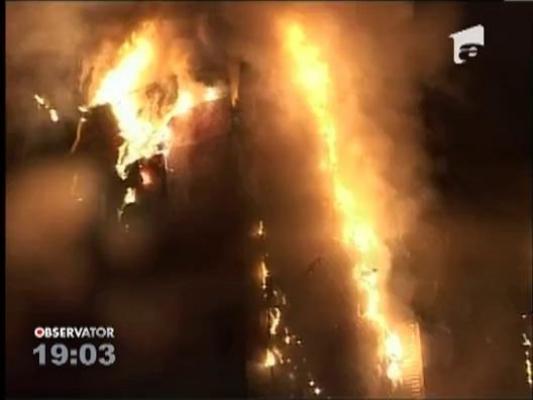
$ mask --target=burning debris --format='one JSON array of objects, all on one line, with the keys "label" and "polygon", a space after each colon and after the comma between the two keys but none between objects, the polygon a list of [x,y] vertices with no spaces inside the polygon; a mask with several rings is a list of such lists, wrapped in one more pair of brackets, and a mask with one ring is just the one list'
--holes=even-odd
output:
[{"label": "burning debris", "polygon": [[[134,203],[140,198],[135,193],[146,192],[158,181],[161,195],[165,193],[166,181],[167,158],[171,149],[174,135],[180,135],[180,132],[173,132],[170,125],[173,118],[186,118],[192,109],[202,103],[215,101],[226,95],[223,87],[205,86],[195,81],[189,76],[186,65],[178,64],[178,70],[174,70],[170,75],[161,77],[157,75],[157,67],[165,49],[160,27],[157,22],[144,22],[117,51],[112,64],[106,66],[100,76],[91,76],[92,84],[88,106],[79,106],[82,113],[78,126],[77,140],[72,150],[76,149],[90,110],[106,105],[109,106],[117,125],[117,132],[121,140],[115,165],[116,173],[126,186],[122,205],[117,207],[119,218],[123,215],[125,207]],[[96,63],[100,62],[97,56]]]},{"label": "burning debris", "polygon": [[[287,388],[283,394],[287,394],[287,390],[291,391],[293,395],[300,396],[310,395],[317,396],[322,394],[323,389],[319,387],[308,369],[306,357],[302,354],[303,342],[301,338],[292,333],[283,317],[283,311],[287,305],[287,299],[285,295],[275,283],[266,263],[266,255],[260,264],[261,287],[266,309],[267,332],[268,342],[262,366],[270,371],[273,386],[277,386],[274,381],[280,383],[285,379],[289,379],[285,384]],[[261,220],[258,225],[264,233],[264,224]],[[260,240],[264,239],[264,235],[255,235]]]},{"label": "burning debris", "polygon": [[263,364],[265,368],[271,368],[275,366],[276,364],[276,357],[274,351],[270,349],[267,349],[266,352],[265,360]]},{"label": "burning debris", "polygon": [[267,281],[269,277],[269,272],[266,265],[266,261],[263,259],[260,263],[261,284],[261,286],[262,290],[263,289],[265,297],[267,295],[266,291],[267,287]]},{"label": "burning debris", "polygon": [[533,313],[528,314],[530,315],[524,314],[522,316],[523,320],[525,320],[527,325],[526,327],[526,331],[522,333],[522,343],[521,343],[524,348],[525,362],[525,371],[526,381],[529,387],[533,387],[533,382],[532,365],[533,359],[532,340],[532,336],[533,326],[532,328],[533,320]]},{"label": "burning debris", "polygon": [[254,227],[252,234],[253,237],[259,238],[263,238],[265,234],[264,226],[263,221],[259,221],[256,227]]},{"label": "burning debris", "polygon": [[38,107],[45,110],[49,113],[50,120],[54,123],[56,123],[59,121],[59,117],[58,113],[55,108],[53,108],[48,100],[41,96],[37,94],[34,94],[34,98],[37,103]]}]

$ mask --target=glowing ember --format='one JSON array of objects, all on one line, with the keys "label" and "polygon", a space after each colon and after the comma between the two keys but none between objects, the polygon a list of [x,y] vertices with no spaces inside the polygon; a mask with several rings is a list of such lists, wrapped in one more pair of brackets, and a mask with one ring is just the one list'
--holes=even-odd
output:
[{"label": "glowing ember", "polygon": [[263,364],[265,368],[270,368],[276,365],[276,358],[273,352],[269,349],[267,349],[266,354],[266,356]]},{"label": "glowing ember", "polygon": [[[400,339],[392,329],[383,307],[383,297],[384,274],[388,268],[389,251],[375,230],[373,217],[363,209],[358,201],[359,193],[347,184],[346,174],[339,162],[340,147],[335,114],[331,104],[332,96],[330,66],[321,58],[320,49],[309,41],[303,29],[299,24],[290,22],[282,25],[284,45],[292,64],[292,79],[300,90],[314,116],[315,122],[324,144],[323,158],[319,164],[328,173],[333,199],[341,221],[341,231],[344,244],[357,262],[354,267],[358,289],[365,293],[366,302],[364,317],[372,323],[378,333],[380,342],[380,353],[386,365],[386,375],[395,384],[401,380],[402,346]],[[378,268],[382,270],[383,274],[378,274]]]},{"label": "glowing ember", "polygon": [[[532,364],[528,357],[526,360],[526,373],[528,385],[531,387],[533,386],[532,371]],[[529,358],[529,355],[528,356]]]},{"label": "glowing ember", "polygon": [[45,106],[46,102],[45,102],[44,98],[36,94],[34,94],[34,98],[39,105],[41,106]]},{"label": "glowing ember", "polygon": [[231,63],[229,67],[230,85],[229,90],[232,107],[235,107],[237,103],[239,94],[240,67],[239,63]]},{"label": "glowing ember", "polygon": [[530,347],[532,346],[531,342],[525,333],[522,333],[523,341],[523,346]]},{"label": "glowing ember", "polygon": [[206,90],[204,97],[204,100],[210,102],[208,101],[213,101],[220,97],[217,88],[211,87],[210,87]]},{"label": "glowing ember", "polygon": [[129,188],[128,188],[124,199],[124,203],[125,205],[135,203],[136,199],[136,194],[135,189]]},{"label": "glowing ember", "polygon": [[57,111],[54,109],[50,109],[49,111],[50,117],[53,122],[57,122],[59,121],[59,117]]},{"label": "glowing ember", "polygon": [[266,234],[265,233],[263,221],[259,221],[259,222],[254,230],[253,236],[261,238],[262,237]]},{"label": "glowing ember", "polygon": [[264,291],[267,287],[267,279],[269,275],[268,269],[267,269],[265,261],[264,260],[260,262],[261,281],[261,286]]},{"label": "glowing ember", "polygon": [[143,169],[141,169],[140,173],[143,186],[148,186],[152,184],[153,182],[151,175],[147,170]]},{"label": "glowing ember", "polygon": [[130,204],[132,204],[136,202],[136,193],[135,189],[131,188],[127,188],[126,192],[124,197],[122,206],[120,207],[118,211],[118,215],[119,219],[121,218],[124,212],[125,207]]},{"label": "glowing ember", "polygon": [[270,320],[269,334],[273,336],[277,334],[277,330],[280,322],[281,316],[281,312],[279,308],[275,307],[269,310],[269,322]]},{"label": "glowing ember", "polygon": [[47,100],[43,97],[37,94],[34,94],[34,98],[38,105],[38,107],[43,108],[47,111],[48,111],[50,118],[51,121],[55,123],[59,121],[59,116],[57,110],[52,107],[48,100]]},{"label": "glowing ember", "polygon": [[[266,299],[268,323],[269,343],[266,351],[265,358],[261,363],[262,367],[269,368],[272,373],[274,366],[279,365],[277,368],[280,375],[287,374],[288,379],[292,381],[296,380],[296,371],[302,371],[309,380],[311,376],[305,369],[306,357],[298,357],[298,352],[295,353],[296,347],[302,346],[302,341],[295,336],[291,334],[289,328],[285,325],[281,330],[282,334],[280,334],[280,327],[288,321],[281,320],[283,306],[287,304],[285,294],[277,288],[271,287],[273,282],[267,279],[269,273],[264,259],[261,263],[262,284],[263,298]],[[318,396],[323,390],[318,388],[314,380],[308,382],[313,394]],[[262,221],[257,224],[254,229],[254,235],[258,230],[264,234],[264,227]],[[281,352],[285,352],[286,358]],[[273,296],[268,296],[269,292]]]},{"label": "glowing ember", "polygon": [[526,333],[522,333],[523,340],[522,345],[526,348],[525,353],[525,369],[527,382],[530,387],[532,387],[533,385],[532,363],[531,360],[531,352],[532,344]]}]

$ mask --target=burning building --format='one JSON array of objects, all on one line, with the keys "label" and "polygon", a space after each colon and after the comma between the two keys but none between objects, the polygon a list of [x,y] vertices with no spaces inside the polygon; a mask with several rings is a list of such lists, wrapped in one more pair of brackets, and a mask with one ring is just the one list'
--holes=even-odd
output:
[{"label": "burning building", "polygon": [[[29,261],[25,251],[11,252],[17,283],[31,281],[38,289],[11,285],[16,300],[12,310],[28,313],[22,331],[32,324],[69,324],[104,323],[116,328],[117,365],[107,369],[70,369],[66,380],[59,369],[39,369],[31,359],[17,355],[33,343],[29,335],[11,335],[8,380],[12,395],[166,396],[318,398],[336,396],[394,398],[423,398],[429,395],[426,367],[427,358],[423,315],[414,310],[416,272],[402,282],[404,267],[396,255],[404,250],[425,198],[425,159],[416,143],[419,124],[418,84],[437,74],[440,61],[424,54],[430,46],[413,38],[427,35],[425,22],[413,32],[415,7],[401,5],[396,27],[404,35],[390,45],[380,28],[370,29],[362,19],[355,29],[346,16],[358,14],[347,5],[335,4],[328,9],[312,5],[280,5],[258,9],[230,5],[198,7],[183,5],[184,18],[173,15],[172,6],[157,5],[117,17],[91,16],[104,26],[101,35],[89,35],[81,64],[81,101],[73,101],[79,113],[63,112],[57,95],[48,97],[38,87],[33,99],[43,120],[40,130],[46,133],[61,129],[70,140],[67,152],[50,138],[50,146],[69,162],[63,165],[71,190],[62,199],[57,227],[64,240],[42,238],[39,221],[15,224],[19,248],[60,248],[51,256]],[[531,386],[531,333],[526,329],[522,337],[527,380]],[[389,26],[372,7],[360,9],[377,26]],[[59,184],[35,185],[48,197]],[[53,275],[57,294],[42,288]],[[411,68],[411,56],[418,53],[424,62]],[[77,231],[65,228],[72,219],[81,226]],[[23,221],[25,212],[11,213]],[[28,372],[38,377],[28,383]]]},{"label": "burning building", "polygon": [[[219,312],[231,314],[230,333],[223,333],[227,323],[217,322],[213,331],[232,342],[239,334],[254,338],[232,345],[235,355],[219,354],[219,359],[209,361],[209,351],[196,357],[194,363],[223,363],[236,386],[216,386],[215,392],[236,395],[247,393],[308,395],[320,398],[327,392],[315,373],[302,337],[294,333],[287,308],[288,298],[271,267],[267,254],[270,250],[265,238],[265,224],[262,220],[256,236],[263,244],[254,250],[242,228],[258,213],[260,200],[250,195],[249,159],[258,155],[249,152],[253,135],[243,124],[240,110],[253,107],[253,94],[247,93],[248,87],[256,85],[253,69],[238,63],[221,72],[217,83],[205,83],[197,80],[186,64],[186,57],[169,58],[169,68],[161,68],[159,62],[165,52],[164,29],[157,20],[141,23],[114,52],[106,49],[90,58],[83,75],[86,103],[78,107],[81,113],[70,152],[72,157],[83,158],[96,168],[103,181],[99,191],[100,233],[106,226],[118,223],[128,233],[137,234],[147,225],[158,225],[156,232],[167,239],[155,245],[157,250],[142,262],[160,265],[161,272],[191,279],[201,286],[200,278],[188,269],[172,271],[173,255],[176,250],[180,252],[180,263],[205,263],[201,279],[206,280],[205,275],[230,274],[236,285],[227,288],[217,287],[217,298],[227,298],[229,308]],[[324,141],[323,153],[320,157],[333,207],[338,212],[339,226],[346,250],[355,260],[356,290],[364,296],[362,318],[377,339],[374,359],[380,368],[378,379],[386,379],[396,390],[405,381],[405,394],[422,396],[421,357],[413,357],[420,347],[417,329],[399,335],[384,307],[386,295],[384,284],[388,266],[388,250],[373,225],[372,215],[363,214],[354,201],[357,194],[346,181],[339,160],[337,121],[329,104],[327,62],[317,58],[317,49],[297,23],[288,22],[282,46],[289,64],[287,78],[297,96],[305,99],[317,131]],[[197,238],[208,225],[214,227],[213,235],[243,235],[236,242],[252,249],[232,256],[221,264],[236,263],[241,268],[216,272],[218,261],[198,259],[188,236]],[[261,284],[248,293],[244,288],[255,274],[253,267],[260,260]],[[35,99],[48,114],[54,124],[58,118],[56,110],[40,96]],[[187,180],[173,179],[173,171],[183,167],[176,159],[185,159],[186,170]],[[181,372],[191,360],[192,355],[180,355],[173,365]],[[73,199],[84,201],[77,193],[78,174],[73,170]],[[195,393],[199,388],[193,379],[180,394]],[[169,201],[169,192],[187,193],[176,204]],[[213,300],[205,292],[202,301],[209,315]],[[244,317],[242,304],[255,296]],[[180,217],[171,222],[167,218],[177,209]],[[106,258],[105,250],[100,249],[99,261]],[[194,322],[190,309],[184,318]],[[171,383],[167,382],[160,391],[169,390]],[[105,272],[101,271],[98,279],[105,280]],[[103,264],[112,269],[113,262],[107,261]]]}]

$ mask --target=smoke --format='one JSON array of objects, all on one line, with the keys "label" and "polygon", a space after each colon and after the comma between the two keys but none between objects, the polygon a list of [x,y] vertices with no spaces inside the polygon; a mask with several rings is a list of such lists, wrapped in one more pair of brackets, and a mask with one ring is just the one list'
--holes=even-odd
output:
[{"label": "smoke", "polygon": [[[44,95],[59,112],[60,118],[76,119],[78,106],[87,100],[88,92],[84,86],[88,68],[87,63],[92,64],[96,55],[108,50],[116,50],[141,22],[148,20],[172,21],[172,28],[165,33],[169,51],[178,48],[183,52],[190,52],[198,60],[191,60],[195,67],[208,57],[209,49],[204,49],[201,39],[202,6],[193,4],[144,3],[140,4],[117,2],[90,2],[66,4],[61,2],[38,3],[28,2],[24,3],[9,3],[6,8],[6,88],[7,110],[11,116],[7,122],[9,134],[22,129],[30,142],[37,143],[39,138],[30,137],[32,131],[40,125],[35,115],[33,93]],[[194,47],[195,52],[188,51]]]},{"label": "smoke", "polygon": [[[268,228],[273,268],[291,298],[293,310],[290,315],[296,328],[308,342],[310,357],[319,374],[341,393],[353,394],[352,374],[342,375],[356,362],[352,349],[356,335],[354,323],[355,310],[351,271],[333,223],[334,217],[324,179],[317,168],[321,144],[304,99],[292,82],[289,62],[282,50],[283,36],[279,28],[284,18],[300,21],[328,64],[335,92],[332,105],[343,145],[343,169],[351,171],[347,179],[358,195],[362,211],[371,218],[381,238],[391,248],[391,289],[397,293],[396,308],[403,313],[408,312],[413,289],[411,281],[394,261],[395,253],[404,247],[402,237],[416,228],[416,222],[432,197],[428,176],[431,166],[423,152],[424,128],[419,109],[423,86],[437,83],[449,62],[447,50],[449,32],[453,31],[456,13],[451,5],[437,5],[342,3],[277,3],[167,4],[158,2],[138,4],[125,3],[27,4],[8,5],[7,52],[8,112],[10,116],[29,115],[28,105],[34,92],[46,94],[62,116],[75,118],[75,107],[92,95],[91,79],[107,66],[120,45],[142,21],[156,19],[165,26],[164,38],[168,43],[168,60],[160,65],[163,70],[177,58],[175,52],[187,55],[187,62],[195,78],[207,82],[222,76],[232,63],[244,61],[250,66],[242,78],[241,103],[246,134],[248,191],[256,201],[258,217],[264,218]],[[8,129],[33,131],[26,118],[11,117]],[[316,258],[323,260],[310,274],[308,267]],[[324,366],[337,365],[334,374]]]},{"label": "smoke", "polygon": [[[62,110],[70,108],[73,101],[73,87],[75,89],[77,60],[80,48],[88,37],[87,26],[82,23],[79,5],[68,7],[53,2],[40,5],[32,3],[17,4],[9,3],[6,9],[6,80],[7,84],[6,95],[8,107],[28,103],[33,106],[32,97],[34,93],[46,94],[51,97],[52,103]],[[17,118],[9,118],[8,124],[13,124],[19,122]]]},{"label": "smoke", "polygon": [[[312,144],[314,127],[301,123],[307,117],[304,102],[291,83],[287,81],[289,65],[280,52],[282,39],[276,29],[282,16],[291,16],[302,22],[329,65],[336,91],[334,106],[341,132],[352,142],[349,156],[364,158],[357,166],[375,175],[360,186],[375,185],[367,190],[371,195],[384,191],[384,199],[371,199],[385,202],[375,214],[381,214],[391,238],[396,238],[409,229],[409,223],[415,220],[420,207],[430,196],[427,178],[431,167],[423,149],[425,131],[419,107],[424,87],[437,85],[449,63],[446,50],[448,45],[446,33],[454,26],[456,13],[453,7],[440,5],[416,7],[412,4],[330,4],[326,5],[301,3],[288,5],[247,3],[242,5],[226,5],[223,12],[234,30],[229,39],[220,44],[227,48],[230,59],[246,60],[257,73],[254,92],[250,97],[274,103],[273,108],[260,115],[259,107],[253,107],[248,122],[254,131],[268,130],[275,124],[277,132],[269,131],[264,144],[281,140],[301,140]],[[318,149],[306,148],[305,152],[314,160]],[[307,184],[299,181],[297,187]],[[364,176],[364,171],[357,178]]]},{"label": "smoke", "polygon": [[[411,315],[410,305],[417,289],[417,277],[402,264],[401,256],[408,246],[406,235],[417,230],[418,221],[436,200],[430,180],[432,166],[424,148],[427,132],[420,109],[425,87],[438,87],[446,84],[445,73],[449,66],[448,35],[456,28],[458,13],[454,6],[441,4],[419,5],[404,3],[389,4],[343,3],[324,4],[316,3],[247,3],[220,5],[220,12],[228,33],[211,37],[214,46],[226,48],[228,60],[244,60],[250,65],[243,79],[241,99],[250,148],[249,189],[258,204],[258,213],[265,218],[272,254],[272,268],[288,289],[293,309],[289,317],[308,340],[309,352],[319,373],[340,394],[353,393],[353,384],[348,377],[340,378],[347,365],[355,365],[354,343],[358,333],[346,337],[355,316],[353,286],[349,263],[335,239],[338,235],[331,223],[334,217],[323,176],[317,170],[322,146],[304,98],[291,81],[290,64],[282,50],[283,38],[279,27],[284,18],[299,21],[312,42],[319,48],[321,59],[327,62],[335,91],[332,104],[343,148],[344,169],[350,171],[349,184],[357,194],[365,215],[372,219],[380,236],[387,244],[391,252],[390,290],[393,315]],[[336,339],[342,337],[344,351],[334,351]],[[323,260],[309,274],[309,267],[317,258]],[[332,365],[343,365],[335,371],[336,379],[331,378]],[[373,368],[366,364],[363,369]]]},{"label": "smoke", "polygon": [[[96,214],[98,177],[86,164],[64,162],[40,162],[33,168],[28,168],[10,176],[8,180],[6,202],[6,246],[7,262],[6,273],[9,281],[10,307],[18,308],[29,293],[31,297],[41,298],[45,305],[49,300],[55,308],[71,307],[82,302],[92,285],[92,274],[89,267],[90,255],[82,247],[82,240]],[[72,195],[72,170],[76,170],[82,182],[78,189],[81,201],[75,201]],[[17,329],[17,324],[12,324],[9,329]]]},{"label": "smoke", "polygon": [[[247,190],[255,202],[257,216],[265,221],[269,242],[270,266],[290,300],[289,321],[302,338],[318,380],[334,395],[354,395],[361,383],[353,382],[354,370],[372,368],[356,358],[357,334],[355,296],[349,261],[336,237],[333,212],[323,178],[317,167],[322,145],[304,99],[290,80],[289,63],[281,50],[283,39],[278,28],[283,17],[299,20],[329,66],[335,91],[333,108],[344,148],[342,154],[350,185],[357,189],[364,212],[373,217],[378,232],[391,251],[390,290],[394,304],[394,314],[408,314],[432,307],[439,289],[427,289],[426,277],[448,277],[444,260],[448,248],[440,233],[449,229],[464,236],[465,218],[458,216],[455,227],[427,218],[428,210],[440,205],[430,179],[434,166],[424,151],[428,132],[422,116],[422,101],[427,87],[442,89],[447,85],[446,72],[451,63],[449,33],[457,29],[458,11],[452,4],[330,2],[326,4],[262,2],[192,4],[188,3],[49,3],[8,3],[6,23],[6,87],[8,135],[23,135],[30,144],[42,139],[43,132],[36,118],[32,96],[35,92],[46,95],[62,116],[76,119],[76,108],[88,93],[79,90],[105,48],[112,54],[141,21],[153,19],[165,22],[170,59],[174,50],[186,53],[193,77],[206,82],[219,79],[238,62],[248,64],[241,77],[240,101],[244,126]],[[72,294],[89,282],[90,274],[81,261],[79,270],[68,269],[74,262],[71,257],[79,252],[74,242],[94,218],[94,209],[71,211],[65,200],[65,177],[57,178],[57,173],[71,167],[59,162],[49,169],[38,163],[25,175],[14,175],[8,202],[8,276],[19,284],[29,276],[43,272],[36,265],[29,268],[28,247],[35,248],[46,275],[58,277],[51,286]],[[454,358],[445,350],[454,346],[448,328],[442,324],[439,333],[431,332],[439,350],[430,353],[430,365],[444,364],[444,370],[454,364],[444,356]],[[130,305],[129,295],[120,293],[101,300],[114,321]],[[63,193],[57,202],[50,192],[38,210],[32,209],[31,200],[41,195],[42,182],[47,182],[48,190]],[[116,244],[109,246],[115,257],[137,258]],[[145,316],[169,300],[164,297],[146,305]],[[475,355],[477,376],[486,376],[480,366],[481,355]],[[96,196],[98,184],[93,184],[86,196]],[[160,346],[165,349],[174,338],[171,334]],[[88,173],[87,182],[98,182],[98,178]],[[408,252],[422,256],[415,263]],[[52,236],[46,233],[60,221]],[[146,338],[132,339],[132,347]],[[172,310],[163,309],[160,315],[170,315]],[[484,244],[476,241],[470,246],[478,248]],[[472,387],[460,387],[468,394]],[[410,247],[419,242],[420,249]],[[39,170],[39,176],[28,178]]]}]

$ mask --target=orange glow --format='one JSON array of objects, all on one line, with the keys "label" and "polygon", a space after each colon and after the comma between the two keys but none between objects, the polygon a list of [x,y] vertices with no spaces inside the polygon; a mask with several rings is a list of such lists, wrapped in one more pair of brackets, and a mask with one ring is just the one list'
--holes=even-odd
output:
[{"label": "orange glow", "polygon": [[59,116],[56,110],[54,109],[50,109],[49,112],[51,121],[54,122],[58,122],[59,120]]},{"label": "orange glow", "polygon": [[276,365],[276,357],[273,351],[269,349],[267,349],[265,359],[263,363],[264,367],[269,368],[270,368]]},{"label": "orange glow", "polygon": [[[125,180],[127,167],[138,160],[159,154],[168,155],[171,137],[168,125],[173,117],[187,115],[190,110],[201,102],[217,100],[223,91],[205,87],[191,79],[187,72],[187,66],[180,60],[168,59],[168,54],[159,24],[155,22],[146,22],[119,48],[114,58],[115,62],[105,68],[105,72],[96,78],[96,87],[90,98],[90,105],[110,104],[119,126],[120,134],[124,141],[120,148],[116,168],[118,175]],[[162,60],[173,68],[162,76],[161,67]],[[171,81],[174,76],[179,82],[179,92],[176,84]]]},{"label": "orange glow", "polygon": [[195,101],[191,93],[187,91],[183,91],[185,92],[181,93],[179,98],[172,112],[176,115],[184,115],[188,113],[194,106]]},{"label": "orange glow", "polygon": [[48,100],[47,100],[43,97],[37,94],[34,94],[34,98],[37,103],[39,108],[44,108],[49,113],[50,119],[52,122],[57,123],[59,120],[59,115],[56,109],[54,109],[51,105]]},{"label": "orange glow", "polygon": [[148,186],[152,184],[153,182],[151,174],[146,170],[145,169],[141,169],[140,173],[143,186]]},{"label": "orange glow", "polygon": [[277,334],[277,332],[281,317],[281,312],[279,308],[275,307],[270,309],[268,314],[269,318],[270,325],[269,328],[269,334],[273,336]]},{"label": "orange glow", "polygon": [[532,387],[533,385],[533,376],[532,369],[531,354],[532,344],[526,333],[522,333],[523,340],[522,345],[526,348],[525,353],[525,367],[526,379],[529,386]]},{"label": "orange glow", "polygon": [[354,260],[354,273],[357,288],[365,295],[364,317],[372,324],[378,334],[379,344],[378,354],[385,367],[387,377],[395,384],[402,380],[402,341],[392,328],[392,324],[385,310],[386,295],[384,286],[389,262],[389,251],[375,228],[376,219],[360,199],[368,198],[363,188],[350,185],[350,171],[342,167],[340,156],[340,134],[333,104],[332,74],[329,63],[325,61],[320,48],[310,41],[300,24],[290,21],[284,21],[281,25],[284,46],[290,65],[291,79],[313,115],[315,124],[323,144],[323,150],[319,164],[327,173],[332,199],[340,221],[341,236],[344,244]]},{"label": "orange glow", "polygon": [[208,87],[204,95],[204,101],[213,101],[220,97],[218,92],[217,88],[213,87]]},{"label": "orange glow", "polygon": [[253,230],[252,236],[260,238],[264,236],[265,235],[265,231],[263,222],[262,220],[256,225],[258,226],[254,227],[254,232]]},{"label": "orange glow", "polygon": [[267,287],[267,279],[269,275],[268,269],[267,269],[265,261],[263,259],[260,264],[261,282],[261,286],[264,291]]}]

